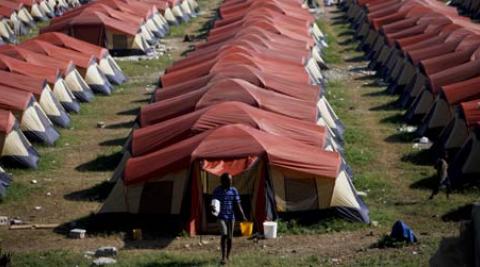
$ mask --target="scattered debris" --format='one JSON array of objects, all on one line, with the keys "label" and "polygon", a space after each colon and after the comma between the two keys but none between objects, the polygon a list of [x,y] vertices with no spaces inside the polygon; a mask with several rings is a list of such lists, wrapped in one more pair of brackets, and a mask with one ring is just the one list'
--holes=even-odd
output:
[{"label": "scattered debris", "polygon": [[31,225],[11,225],[9,228],[9,230],[22,230],[33,229],[33,226]]},{"label": "scattered debris", "polygon": [[70,238],[77,239],[84,239],[86,235],[86,230],[84,229],[75,228],[75,229],[70,230],[69,235]]},{"label": "scattered debris", "polygon": [[93,261],[93,265],[96,266],[101,266],[115,264],[117,263],[117,260],[113,259],[114,258],[104,257],[99,257]]},{"label": "scattered debris", "polygon": [[116,247],[112,246],[104,246],[106,247],[101,247],[96,250],[95,252],[95,256],[98,257],[116,257],[118,253],[118,251]]},{"label": "scattered debris", "polygon": [[0,225],[3,226],[8,225],[9,223],[9,218],[6,216],[0,216]]},{"label": "scattered debris", "polygon": [[98,128],[102,129],[106,127],[106,126],[105,122],[101,121],[100,121],[98,122],[97,123],[97,128]]},{"label": "scattered debris", "polygon": [[59,226],[59,224],[14,224],[16,225],[11,224],[11,225],[9,228],[9,230],[34,230],[47,229],[51,229],[55,228]]},{"label": "scattered debris", "polygon": [[412,133],[416,131],[417,129],[417,127],[416,126],[406,125],[402,125],[401,127],[397,128],[397,131],[407,133]]},{"label": "scattered debris", "polygon": [[155,85],[149,85],[145,87],[145,91],[150,94],[151,94],[155,91],[156,87]]},{"label": "scattered debris", "polygon": [[367,197],[368,195],[366,192],[362,191],[357,191],[357,195],[363,197]]},{"label": "scattered debris", "polygon": [[10,222],[11,225],[21,225],[25,223],[21,220],[19,219],[12,219]]},{"label": "scattered debris", "polygon": [[183,43],[184,42],[190,42],[194,41],[195,37],[196,36],[192,35],[186,34],[184,37]]},{"label": "scattered debris", "polygon": [[425,136],[415,140],[415,142],[412,146],[412,148],[422,150],[430,149],[433,144],[429,139],[429,138]]},{"label": "scattered debris", "polygon": [[142,240],[143,238],[143,236],[142,229],[133,229],[132,232],[132,239],[135,240]]}]

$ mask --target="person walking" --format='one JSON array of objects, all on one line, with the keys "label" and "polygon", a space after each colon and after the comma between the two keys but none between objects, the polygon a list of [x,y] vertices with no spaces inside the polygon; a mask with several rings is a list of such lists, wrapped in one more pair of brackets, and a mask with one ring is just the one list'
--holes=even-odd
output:
[{"label": "person walking", "polygon": [[237,189],[232,186],[232,177],[229,173],[225,173],[220,176],[221,185],[216,188],[213,193],[213,199],[220,201],[220,210],[218,214],[218,219],[221,235],[221,249],[222,257],[221,264],[225,265],[230,258],[235,220],[235,215],[234,208],[236,207],[240,213],[244,221],[246,221],[246,217],[242,208],[241,203],[240,196]]},{"label": "person walking", "polygon": [[434,198],[439,192],[442,188],[446,188],[446,195],[448,200],[449,196],[449,195],[451,191],[451,185],[450,180],[448,176],[448,153],[444,152],[443,156],[437,160],[437,161],[434,167],[437,171],[436,178],[436,182],[432,191],[432,193],[429,198],[430,200]]}]

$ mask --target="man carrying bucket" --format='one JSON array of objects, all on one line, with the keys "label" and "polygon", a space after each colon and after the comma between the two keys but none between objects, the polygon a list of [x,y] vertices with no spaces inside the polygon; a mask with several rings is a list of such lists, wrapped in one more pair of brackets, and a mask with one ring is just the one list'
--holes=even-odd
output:
[{"label": "man carrying bucket", "polygon": [[[232,176],[227,173],[220,175],[221,185],[216,188],[213,193],[213,199],[212,203],[216,200],[220,202],[220,207],[218,215],[218,219],[221,235],[221,246],[222,258],[221,263],[222,265],[226,264],[229,259],[230,253],[231,252],[233,235],[235,219],[234,206],[236,206],[240,212],[243,220],[246,221],[246,217],[242,208],[239,194],[237,189],[232,186]],[[212,204],[213,213],[216,213],[214,206]]]}]

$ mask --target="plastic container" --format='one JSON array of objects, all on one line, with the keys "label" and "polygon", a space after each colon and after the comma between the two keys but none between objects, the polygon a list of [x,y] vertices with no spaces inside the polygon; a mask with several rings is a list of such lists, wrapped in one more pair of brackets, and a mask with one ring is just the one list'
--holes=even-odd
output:
[{"label": "plastic container", "polygon": [[132,232],[132,239],[135,240],[141,240],[143,239],[142,230],[140,229],[133,229]]},{"label": "plastic container", "polygon": [[240,229],[242,236],[249,237],[252,235],[253,229],[253,222],[249,222],[247,221],[245,222],[240,222]]},{"label": "plastic container", "polygon": [[264,235],[266,239],[273,239],[277,238],[277,222],[267,221],[266,220],[263,224],[264,230]]}]

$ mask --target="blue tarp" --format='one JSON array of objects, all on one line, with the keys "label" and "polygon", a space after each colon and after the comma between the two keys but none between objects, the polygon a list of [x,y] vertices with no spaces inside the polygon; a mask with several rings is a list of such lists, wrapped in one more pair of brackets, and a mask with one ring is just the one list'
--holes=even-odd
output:
[{"label": "blue tarp", "polygon": [[404,241],[408,243],[416,243],[417,239],[412,229],[402,221],[400,220],[396,221],[392,228],[391,232],[390,237],[398,241]]}]

